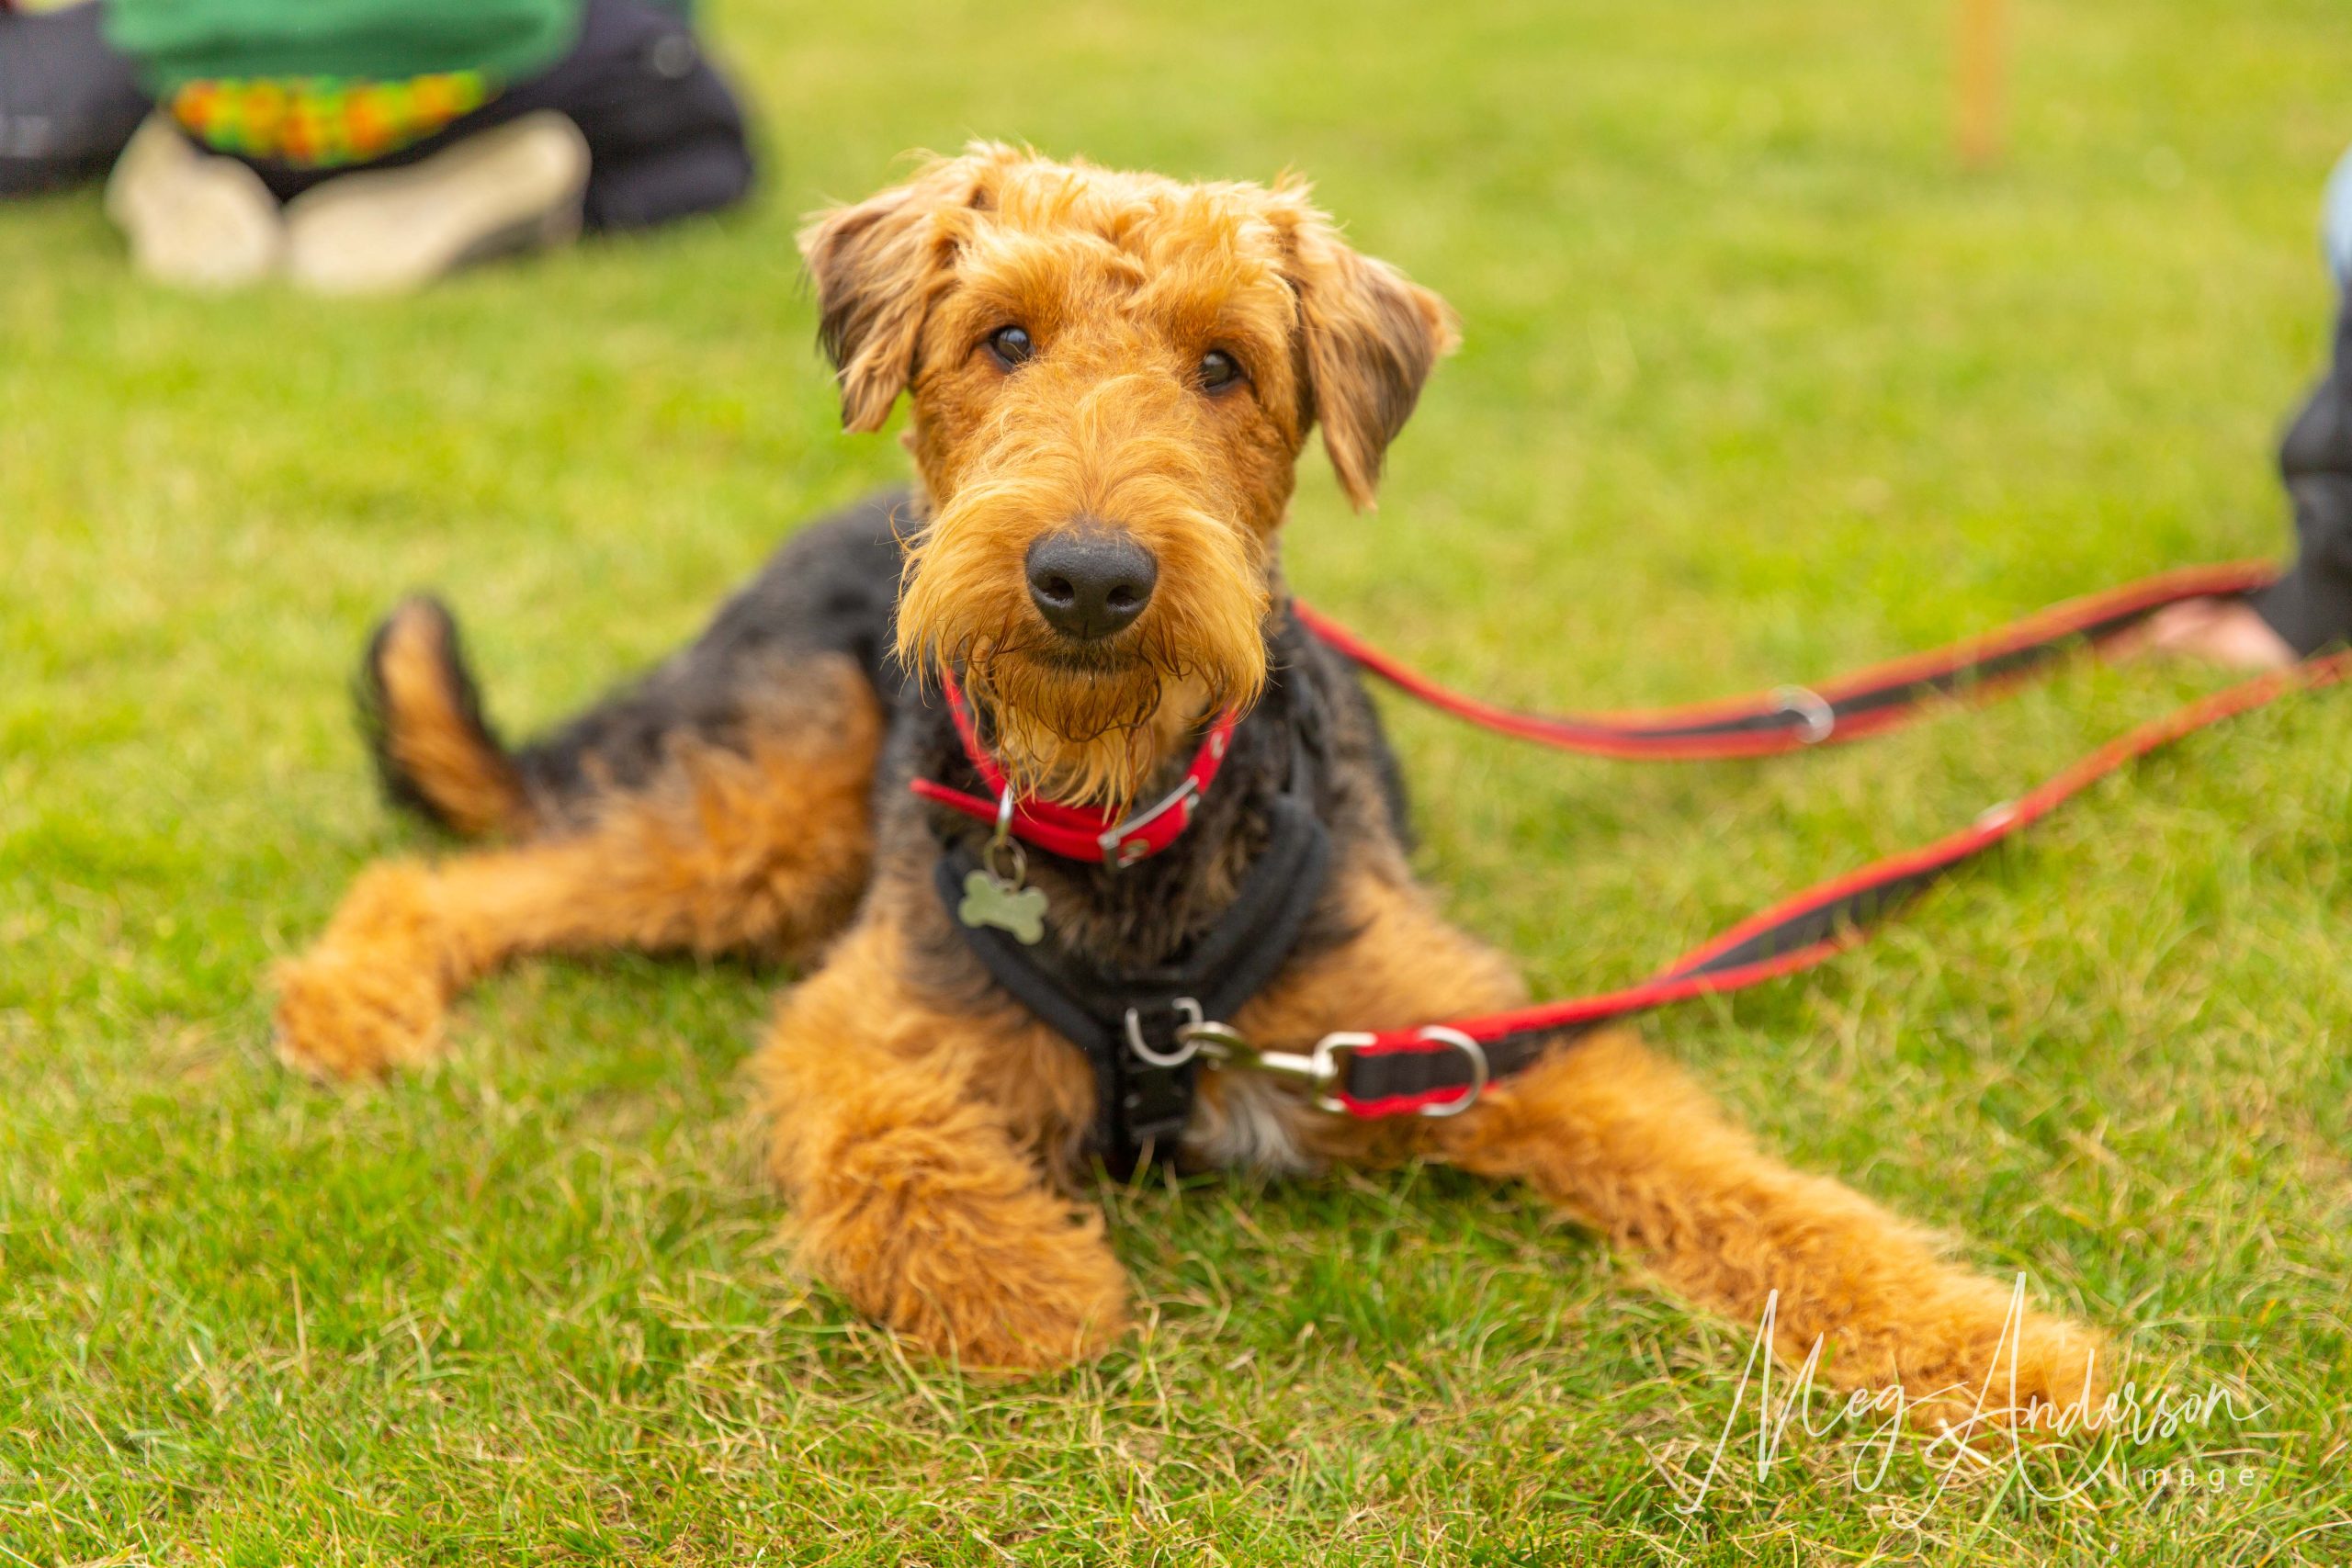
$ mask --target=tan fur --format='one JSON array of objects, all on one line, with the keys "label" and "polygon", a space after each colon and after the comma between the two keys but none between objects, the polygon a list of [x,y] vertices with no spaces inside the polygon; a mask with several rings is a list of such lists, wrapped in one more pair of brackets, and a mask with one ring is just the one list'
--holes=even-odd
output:
[{"label": "tan fur", "polygon": [[[957,663],[1018,780],[1057,799],[1123,800],[1163,770],[1216,707],[1248,702],[1266,681],[1264,620],[1282,596],[1274,543],[1314,423],[1350,495],[1370,505],[1385,453],[1453,330],[1442,301],[1347,246],[1298,186],[1182,185],[983,146],[925,164],[906,185],[820,218],[803,235],[851,429],[879,428],[901,390],[913,389],[910,441],[929,503],[901,584],[899,650],[919,672]],[[1126,1287],[1096,1213],[1071,1200],[1093,1089],[1081,1055],[999,992],[943,999],[913,934],[932,896],[921,845],[880,865],[858,919],[819,974],[786,997],[755,1064],[777,1181],[793,1196],[808,1265],[919,1347],[981,1367],[1047,1368],[1099,1354],[1125,1327]],[[1934,1395],[1992,1375],[2007,1292],[1940,1259],[1922,1234],[1841,1185],[1785,1168],[1729,1124],[1682,1075],[1621,1032],[1566,1044],[1454,1120],[1345,1121],[1313,1110],[1299,1090],[1207,1073],[1187,1145],[1195,1155],[1283,1168],[1431,1157],[1528,1187],[1636,1255],[1673,1291],[1747,1323],[1780,1292],[1779,1350],[1798,1358],[1821,1335],[1833,1380]],[[427,1057],[455,988],[515,953],[601,946],[809,948],[837,930],[868,872],[866,800],[880,723],[873,700],[845,668],[824,711],[768,728],[744,756],[705,750],[676,755],[659,787],[610,797],[586,825],[502,852],[369,871],[311,954],[285,970],[277,1020],[287,1055],[317,1073],[348,1077]],[[1391,842],[1372,839],[1335,875],[1350,940],[1298,960],[1232,1021],[1261,1046],[1303,1053],[1330,1030],[1396,1027],[1517,1005],[1526,993],[1506,960],[1442,920]],[[1161,585],[1136,623],[1083,659],[1048,645],[1025,596],[1021,560],[1039,535],[1085,518],[1114,521],[1156,554]],[[2037,1312],[2010,1359],[2026,1400],[2066,1401],[2083,1386],[2093,1335]],[[432,658],[394,642],[402,699],[430,713]],[[1211,396],[1192,373],[1211,346],[1244,364],[1247,389]],[[984,346],[1008,322],[1034,335],[1036,355],[1009,371]],[[466,769],[413,739],[404,766]],[[469,795],[490,818],[505,798],[492,787]]]},{"label": "tan fur", "polygon": [[1521,1179],[1640,1258],[1677,1293],[1747,1325],[1759,1322],[1769,1293],[1778,1291],[1776,1349],[1796,1360],[1821,1338],[1828,1380],[1848,1388],[1899,1385],[1939,1415],[1956,1418],[1976,1389],[1994,1382],[1992,1409],[2006,1405],[2013,1384],[2020,1406],[2068,1404],[2098,1379],[2099,1340],[2080,1327],[2030,1309],[2002,1348],[2010,1289],[1941,1259],[1925,1234],[1838,1182],[1795,1171],[1759,1151],[1687,1077],[1624,1032],[1611,1032],[1576,1043],[1495,1088],[1459,1122],[1433,1123],[1432,1151],[1478,1174]]},{"label": "tan fur", "polygon": [[518,954],[628,947],[707,954],[737,950],[805,958],[847,921],[867,873],[871,851],[865,804],[882,728],[878,704],[844,660],[795,716],[754,737],[745,753],[709,748],[673,753],[661,783],[642,794],[610,796],[592,821],[511,848],[462,855],[435,867],[395,862],[372,868],[357,881],[317,945],[278,971],[277,1043],[288,1060],[322,1077],[351,1077],[419,1062],[434,1052],[446,1004],[463,987]]},{"label": "tan fur", "polygon": [[414,600],[399,607],[388,624],[376,660],[376,675],[383,693],[384,743],[388,755],[437,809],[451,829],[467,837],[526,828],[530,812],[522,780],[507,757],[486,746],[464,715],[451,680],[456,664],[447,620],[428,603]]},{"label": "tan fur", "polygon": [[1062,1190],[1075,1172],[1061,1162],[1064,1181],[1048,1184],[1040,1165],[1072,1148],[1093,1113],[1091,1077],[1083,1059],[1043,1025],[1003,1001],[975,1010],[940,1009],[909,989],[898,926],[887,899],[872,909],[820,975],[786,996],[755,1066],[774,1130],[771,1168],[794,1201],[804,1261],[864,1312],[933,1352],[978,1368],[1030,1369],[1064,1365],[1106,1349],[1125,1327],[1125,1280],[1105,1240],[1101,1214],[1074,1203]]}]

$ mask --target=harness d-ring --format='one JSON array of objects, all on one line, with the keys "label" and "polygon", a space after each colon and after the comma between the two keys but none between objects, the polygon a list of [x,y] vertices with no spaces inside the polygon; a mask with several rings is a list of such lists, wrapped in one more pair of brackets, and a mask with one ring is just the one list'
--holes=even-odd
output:
[{"label": "harness d-ring", "polygon": [[1127,1044],[1136,1056],[1149,1066],[1164,1069],[1182,1067],[1200,1053],[1203,1041],[1198,1032],[1204,1027],[1204,1013],[1198,1001],[1191,998],[1177,998],[1172,1005],[1185,1019],[1176,1032],[1176,1049],[1168,1053],[1159,1053],[1144,1042],[1138,1008],[1131,1007],[1125,1009],[1124,1025]]},{"label": "harness d-ring", "polygon": [[1774,689],[1771,695],[1778,711],[1789,713],[1802,719],[1804,726],[1798,736],[1803,744],[1813,745],[1827,739],[1836,728],[1837,715],[1830,703],[1810,688],[1797,685],[1785,685]]},{"label": "harness d-ring", "polygon": [[1455,1116],[1467,1110],[1478,1100],[1489,1081],[1489,1063],[1484,1048],[1475,1040],[1461,1031],[1443,1025],[1430,1025],[1420,1028],[1418,1032],[1421,1039],[1452,1046],[1463,1054],[1471,1065],[1473,1078],[1463,1093],[1453,1099],[1421,1106],[1417,1113],[1422,1117],[1435,1119]]}]

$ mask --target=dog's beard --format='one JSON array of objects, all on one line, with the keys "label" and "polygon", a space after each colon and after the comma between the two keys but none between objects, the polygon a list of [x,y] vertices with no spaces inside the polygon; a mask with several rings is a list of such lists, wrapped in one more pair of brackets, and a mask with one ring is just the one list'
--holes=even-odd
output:
[{"label": "dog's beard", "polygon": [[1267,675],[1263,619],[1273,595],[1272,563],[1265,543],[1199,512],[1129,507],[1130,513],[1159,518],[1148,541],[1161,563],[1159,592],[1134,626],[1101,643],[1073,643],[1050,631],[1030,606],[1024,578],[1005,565],[1022,558],[1027,516],[1073,509],[1058,493],[1041,500],[1003,482],[986,492],[987,508],[966,502],[953,528],[935,522],[908,549],[898,624],[898,654],[910,671],[955,670],[991,728],[990,743],[1014,787],[1024,795],[1076,805],[1125,806],[1142,794],[1201,721],[1224,707],[1254,703]]},{"label": "dog's beard", "polygon": [[990,722],[993,751],[1017,793],[1077,805],[1125,806],[1137,796],[1199,719],[1230,703],[1230,682],[1177,660],[1143,638],[1131,649],[1069,649],[1039,636],[989,639],[970,645],[960,659],[967,691]]}]

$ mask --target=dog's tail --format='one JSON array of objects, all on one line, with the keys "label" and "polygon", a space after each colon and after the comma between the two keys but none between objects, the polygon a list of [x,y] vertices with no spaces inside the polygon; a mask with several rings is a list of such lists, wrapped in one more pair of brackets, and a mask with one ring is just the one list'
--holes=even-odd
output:
[{"label": "dog's tail", "polygon": [[535,816],[521,772],[484,717],[478,690],[466,664],[455,621],[445,605],[432,596],[415,595],[401,603],[372,634],[355,685],[360,722],[388,798],[464,837],[526,830]]}]

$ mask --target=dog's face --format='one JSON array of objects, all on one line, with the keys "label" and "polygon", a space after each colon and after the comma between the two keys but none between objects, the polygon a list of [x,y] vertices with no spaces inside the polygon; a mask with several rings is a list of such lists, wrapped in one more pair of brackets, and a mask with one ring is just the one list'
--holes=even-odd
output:
[{"label": "dog's face", "polygon": [[1198,185],[1052,162],[983,144],[865,202],[822,214],[802,235],[851,430],[879,429],[901,389],[913,393],[909,441],[929,496],[929,517],[911,547],[899,607],[899,654],[915,670],[952,663],[991,719],[1002,761],[1022,787],[1064,801],[1130,798],[1204,715],[1255,697],[1266,676],[1265,621],[1277,586],[1274,539],[1293,491],[1295,459],[1317,422],[1342,484],[1357,505],[1370,504],[1385,452],[1453,334],[1439,299],[1345,245],[1300,186]]}]

